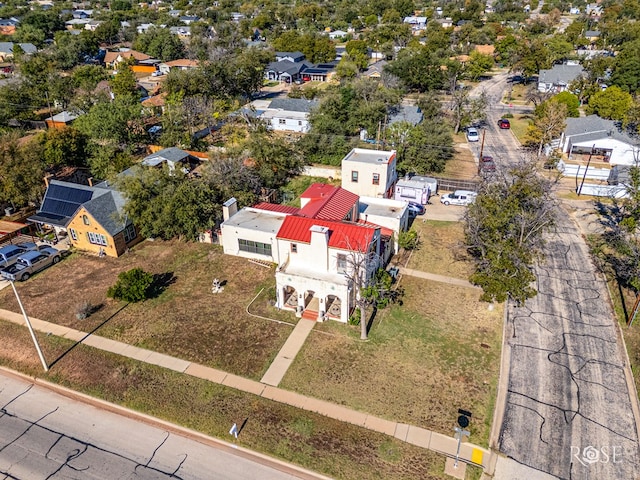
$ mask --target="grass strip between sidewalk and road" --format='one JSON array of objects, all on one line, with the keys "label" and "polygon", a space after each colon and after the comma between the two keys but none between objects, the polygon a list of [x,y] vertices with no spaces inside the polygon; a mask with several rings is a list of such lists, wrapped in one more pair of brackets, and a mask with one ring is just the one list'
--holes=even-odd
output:
[{"label": "grass strip between sidewalk and road", "polygon": [[[47,373],[43,373],[26,328],[0,320],[4,338],[0,349],[0,364],[17,371],[52,382],[95,397],[219,438],[228,438],[229,425],[247,420],[246,425],[237,441],[240,445],[339,479],[444,479],[444,457],[432,452],[381,434],[206,381],[78,344]],[[50,363],[72,347],[75,343],[57,336],[37,334],[45,355]],[[468,478],[477,478],[479,470],[468,467]]]}]

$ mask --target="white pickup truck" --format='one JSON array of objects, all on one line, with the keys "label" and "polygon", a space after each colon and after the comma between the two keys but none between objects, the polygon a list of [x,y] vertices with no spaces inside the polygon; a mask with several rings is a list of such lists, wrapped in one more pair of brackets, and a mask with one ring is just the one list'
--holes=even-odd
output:
[{"label": "white pickup truck", "polygon": [[31,275],[59,262],[61,258],[61,253],[56,249],[49,247],[45,247],[38,250],[28,251],[21,255],[16,262],[0,271],[0,274],[4,279],[12,281],[26,281]]}]

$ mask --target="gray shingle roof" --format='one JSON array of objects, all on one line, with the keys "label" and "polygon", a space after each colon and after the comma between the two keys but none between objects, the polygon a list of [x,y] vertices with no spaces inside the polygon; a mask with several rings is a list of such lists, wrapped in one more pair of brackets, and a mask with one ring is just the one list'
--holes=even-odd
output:
[{"label": "gray shingle roof", "polygon": [[303,112],[309,113],[312,109],[318,105],[318,102],[313,100],[300,99],[288,98],[275,98],[271,103],[268,108],[275,109],[280,109],[288,111]]},{"label": "gray shingle roof", "polygon": [[148,156],[143,159],[142,164],[149,166],[155,166],[163,162],[177,163],[183,161],[189,157],[189,153],[176,147],[170,147],[158,151],[155,153]]},{"label": "gray shingle roof", "polygon": [[567,85],[580,76],[585,71],[581,65],[554,65],[550,70],[540,70],[539,75],[539,82],[557,85],[562,84]]},{"label": "gray shingle roof", "polygon": [[390,115],[388,123],[390,125],[398,122],[405,121],[410,123],[415,126],[420,123],[423,119],[423,115],[420,108],[416,106],[406,105],[402,105],[396,112]]},{"label": "gray shingle roof", "polygon": [[296,52],[275,52],[275,54],[276,58],[280,58],[289,57],[293,59],[295,63],[301,61],[305,58],[304,54],[298,51],[294,51]]},{"label": "gray shingle roof", "polygon": [[611,120],[607,120],[595,115],[588,115],[590,116],[575,118],[570,118],[566,119],[565,137],[571,138],[572,143],[590,141],[610,137],[632,145],[638,143],[636,139],[620,128],[619,124]]},{"label": "gray shingle roof", "polygon": [[124,210],[125,200],[121,193],[112,189],[107,189],[103,195],[96,196],[82,205],[92,217],[112,236],[117,234],[126,228],[131,222],[128,218],[124,216]]}]

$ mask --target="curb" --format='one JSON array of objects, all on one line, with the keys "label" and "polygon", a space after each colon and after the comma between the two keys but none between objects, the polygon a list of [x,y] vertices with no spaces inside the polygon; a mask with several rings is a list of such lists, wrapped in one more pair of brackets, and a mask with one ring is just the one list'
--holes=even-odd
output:
[{"label": "curb", "polygon": [[113,403],[81,393],[36,377],[32,377],[0,365],[0,372],[10,377],[29,382],[37,386],[44,388],[71,399],[158,428],[164,429],[174,434],[241,457],[304,480],[333,480],[331,478],[274,458],[266,455],[204,434],[146,414],[141,413]]}]

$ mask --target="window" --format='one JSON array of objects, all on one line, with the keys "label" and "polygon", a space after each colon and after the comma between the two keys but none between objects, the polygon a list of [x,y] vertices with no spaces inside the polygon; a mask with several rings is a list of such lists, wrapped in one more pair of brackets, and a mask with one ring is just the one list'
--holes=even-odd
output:
[{"label": "window", "polygon": [[87,235],[88,239],[91,244],[106,246],[108,245],[107,240],[105,235],[91,232],[88,232]]},{"label": "window", "polygon": [[89,217],[87,215],[83,215],[82,218],[84,224],[86,225],[90,225]]},{"label": "window", "polygon": [[353,183],[357,183],[358,181],[358,171],[352,171],[351,174],[351,180]]},{"label": "window", "polygon": [[239,250],[247,252],[261,254],[259,255],[271,256],[272,252],[271,244],[262,243],[249,240],[240,239],[238,240],[239,246]]},{"label": "window", "polygon": [[302,121],[299,120],[298,122],[298,126],[302,126]]},{"label": "window", "polygon": [[281,125],[285,125],[286,123],[286,119],[279,119],[279,124]]},{"label": "window", "polygon": [[291,252],[293,253],[297,253],[298,249],[297,248],[297,244],[293,243],[291,245]]},{"label": "window", "polygon": [[376,173],[373,173],[372,184],[375,185],[379,185],[380,181],[380,174]]},{"label": "window", "polygon": [[135,228],[133,224],[129,224],[126,228],[124,232],[124,237],[125,243],[129,243],[131,241],[136,238],[137,234]]},{"label": "window", "polygon": [[337,269],[340,271],[344,271],[347,267],[347,256],[344,254],[337,254]]},{"label": "window", "polygon": [[70,228],[69,231],[71,238],[75,241],[77,241],[77,233],[74,229]]}]

